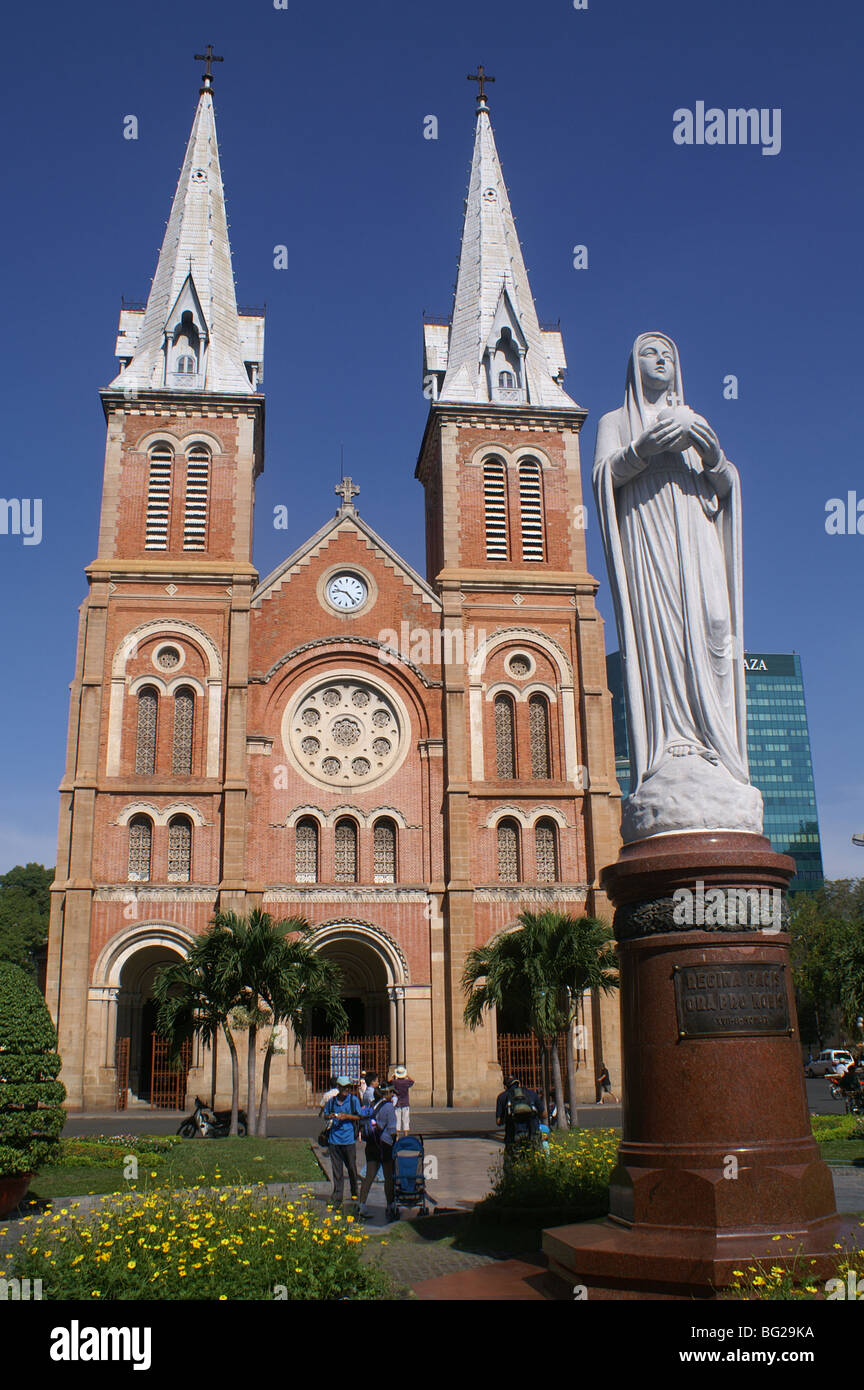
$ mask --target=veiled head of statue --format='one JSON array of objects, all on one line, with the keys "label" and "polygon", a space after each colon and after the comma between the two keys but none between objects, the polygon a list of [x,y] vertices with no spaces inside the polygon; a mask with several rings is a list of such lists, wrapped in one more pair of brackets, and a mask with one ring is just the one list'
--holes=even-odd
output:
[{"label": "veiled head of statue", "polygon": [[666,335],[658,332],[647,332],[639,335],[634,344],[628,365],[626,397],[634,427],[637,417],[642,417],[646,400],[655,400],[664,392],[669,392],[672,399],[682,402],[684,398],[681,369],[677,348],[673,340]]}]

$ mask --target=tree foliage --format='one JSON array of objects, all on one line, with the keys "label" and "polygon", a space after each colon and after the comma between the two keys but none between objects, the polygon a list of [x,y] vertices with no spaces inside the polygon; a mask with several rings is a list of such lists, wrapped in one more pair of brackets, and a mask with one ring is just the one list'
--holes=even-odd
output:
[{"label": "tree foliage", "polygon": [[797,895],[793,902],[790,925],[793,977],[798,993],[799,1015],[802,1037],[823,1045],[832,1032],[839,1011],[840,1021],[852,1038],[860,1037],[856,1029],[856,1019],[864,1014],[864,879],[827,881],[819,890]]},{"label": "tree foliage", "polygon": [[50,909],[50,886],[54,878],[54,871],[36,863],[16,866],[0,877],[0,961],[9,961],[19,966],[32,976],[36,975],[36,957],[47,944]]},{"label": "tree foliage", "polygon": [[46,1004],[35,982],[18,965],[0,961],[0,1175],[21,1174],[34,1171],[58,1155],[59,1137],[65,1121],[63,1105],[65,1087],[57,1079],[62,1062],[56,1050],[56,1034]]}]

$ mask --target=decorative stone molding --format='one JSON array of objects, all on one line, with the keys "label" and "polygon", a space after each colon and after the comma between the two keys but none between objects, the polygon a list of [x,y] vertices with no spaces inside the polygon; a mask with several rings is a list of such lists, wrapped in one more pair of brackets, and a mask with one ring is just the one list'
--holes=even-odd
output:
[{"label": "decorative stone molding", "polygon": [[381,665],[394,665],[398,662],[411,670],[426,688],[443,688],[443,682],[429,680],[420,668],[397,650],[375,639],[347,635],[316,639],[293,648],[270,667],[263,677],[250,676],[250,683],[260,684],[269,682],[280,669],[295,658],[311,650],[337,645],[349,645],[365,647],[387,652],[389,660]]},{"label": "decorative stone molding", "polygon": [[[613,924],[616,940],[620,942],[634,940],[655,935],[673,933],[680,936],[689,932],[729,933],[765,933],[765,927],[762,923],[738,922],[736,917],[734,922],[693,924],[676,921],[676,913],[680,914],[680,906],[671,895],[619,906],[614,913]],[[779,931],[788,932],[790,915],[788,902],[784,895],[780,915],[780,925],[771,933],[775,941]]]},{"label": "decorative stone molding", "polygon": [[171,818],[180,814],[187,815],[197,827],[203,827],[213,823],[206,821],[199,808],[187,802],[173,802],[167,807],[158,808],[151,802],[135,802],[129,804],[120,811],[113,824],[126,827],[133,816],[143,814],[150,816],[156,826],[167,826]]},{"label": "decorative stone molding", "polygon": [[176,887],[152,886],[139,882],[130,882],[124,887],[102,887],[94,890],[94,901],[129,903],[134,900],[142,903],[189,902],[204,902],[213,903],[218,895],[218,887],[194,887],[177,885]]},{"label": "decorative stone molding", "polygon": [[565,815],[558,807],[550,805],[539,805],[525,808],[509,804],[504,806],[499,806],[488,813],[485,824],[487,828],[494,828],[501,819],[509,817],[517,819],[524,828],[529,828],[542,818],[551,818],[562,828],[568,828],[569,823]]},{"label": "decorative stone molding", "polygon": [[305,902],[338,903],[426,903],[429,895],[421,888],[403,888],[392,885],[385,887],[351,885],[317,886],[290,885],[288,886],[267,888],[262,895],[266,902],[300,903]]},{"label": "decorative stone molding", "polygon": [[381,927],[362,919],[337,918],[316,928],[310,936],[309,943],[312,949],[318,949],[327,942],[344,938],[364,941],[381,956],[387,966],[391,984],[410,984],[410,974],[407,959],[400,945]]},{"label": "decorative stone molding", "polygon": [[588,892],[588,883],[565,885],[515,885],[509,888],[501,887],[476,888],[474,892],[474,901],[486,903],[577,903],[582,907]]}]

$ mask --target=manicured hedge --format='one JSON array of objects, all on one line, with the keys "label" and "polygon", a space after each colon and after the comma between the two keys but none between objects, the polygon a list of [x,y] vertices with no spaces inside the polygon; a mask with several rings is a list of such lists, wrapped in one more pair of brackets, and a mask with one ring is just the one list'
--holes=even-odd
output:
[{"label": "manicured hedge", "polygon": [[56,1034],[45,1002],[36,984],[19,966],[0,961],[0,1176],[33,1171],[56,1158],[59,1152],[59,1137],[65,1121],[64,1109],[65,1087],[56,1079],[61,1067],[61,1060],[56,1050]]}]

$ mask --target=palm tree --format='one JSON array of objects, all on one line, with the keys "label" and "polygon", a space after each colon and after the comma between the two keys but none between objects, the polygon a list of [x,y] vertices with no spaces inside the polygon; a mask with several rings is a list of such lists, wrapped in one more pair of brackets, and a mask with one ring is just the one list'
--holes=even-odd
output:
[{"label": "palm tree", "polygon": [[569,1067],[571,1116],[575,1116],[575,1080],[572,1063],[573,1030],[579,1000],[586,989],[608,993],[619,985],[614,961],[611,929],[594,917],[575,918],[555,912],[534,913],[526,911],[518,917],[519,927],[468,953],[461,982],[467,998],[463,1017],[468,1028],[476,1028],[490,1009],[503,1007],[508,996],[521,998],[526,1005],[530,1027],[549,1061],[558,1114],[558,1128],[566,1125],[563,1086],[556,1037],[565,1027],[569,1033],[571,1063]]},{"label": "palm tree", "polygon": [[[241,1003],[239,984],[230,971],[233,954],[230,934],[213,925],[192,943],[187,959],[165,967],[154,979],[153,992],[158,1005],[157,1031],[171,1041],[171,1061],[178,1061],[184,1041],[196,1036],[213,1049],[220,1030],[224,1033],[231,1057],[232,1079],[231,1135],[237,1135],[239,1102],[239,1067],[236,1046],[229,1023],[231,1011]],[[211,1103],[215,1105],[215,1095],[211,1095]]]},{"label": "palm tree", "polygon": [[[247,1076],[248,1096],[248,1134],[261,1134],[261,1123],[266,1128],[270,1069],[279,1024],[290,1022],[299,1037],[304,1034],[313,1009],[321,1010],[334,1036],[347,1030],[347,1020],[339,993],[341,975],[337,966],[316,955],[308,943],[309,923],[299,918],[274,921],[270,914],[255,908],[246,918],[233,913],[217,913],[213,923],[229,937],[229,946],[223,959],[225,986],[239,996],[234,1015],[248,1030]],[[270,1025],[271,1031],[266,1045],[260,1110],[256,1105],[257,1036],[260,1027]]]}]

